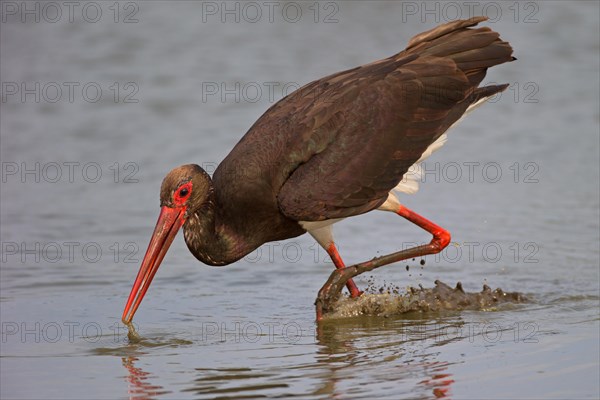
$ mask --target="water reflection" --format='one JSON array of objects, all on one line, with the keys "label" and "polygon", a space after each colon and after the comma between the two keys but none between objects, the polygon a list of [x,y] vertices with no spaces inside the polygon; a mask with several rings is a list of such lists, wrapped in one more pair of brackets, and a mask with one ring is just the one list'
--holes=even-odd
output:
[{"label": "water reflection", "polygon": [[[179,393],[181,397],[205,398],[224,397],[247,398],[260,396],[275,397],[345,398],[351,395],[362,396],[374,391],[382,397],[397,398],[421,398],[426,399],[447,398],[456,379],[452,372],[452,365],[457,361],[441,357],[442,349],[448,345],[469,338],[470,324],[465,322],[463,312],[446,310],[437,312],[408,312],[401,315],[340,317],[329,316],[316,325],[311,321],[300,329],[306,333],[292,342],[286,336],[253,336],[251,340],[243,340],[244,335],[222,336],[220,341],[207,343],[205,335],[195,336],[185,332],[187,341],[181,338],[184,333],[175,329],[154,330],[147,336],[138,335],[131,325],[125,344],[121,342],[120,346],[96,348],[94,354],[117,356],[126,371],[127,392],[130,399],[155,399],[170,393]],[[186,346],[202,353],[202,358],[182,362],[181,357],[186,354]],[[156,365],[156,353],[171,357],[166,365]],[[174,374],[184,379],[179,387],[172,387],[168,382]],[[206,364],[204,358],[211,360],[219,359],[224,365]],[[371,295],[372,303],[381,304],[382,297]],[[247,364],[240,364],[239,360],[247,360]],[[178,370],[173,370],[173,365],[179,365]],[[230,347],[235,343],[235,351]]]},{"label": "water reflection", "polygon": [[[196,368],[199,377],[195,379],[192,386],[182,391],[187,392],[191,392],[198,396],[204,397],[223,396],[232,396],[236,398],[266,397],[266,393],[277,395],[281,395],[280,389],[287,389],[289,386],[283,377],[278,377],[273,373],[267,373],[247,368]],[[285,396],[290,396],[286,392]]]},{"label": "water reflection", "polygon": [[117,347],[100,347],[93,349],[92,353],[96,355],[106,355],[120,357],[122,365],[126,370],[125,379],[128,385],[128,398],[138,400],[154,399],[165,394],[172,393],[172,391],[166,389],[162,386],[152,381],[160,380],[160,377],[144,370],[139,366],[140,358],[148,354],[147,350],[161,348],[179,348],[193,344],[193,342],[164,335],[150,338],[144,337],[136,333],[133,336],[131,328],[130,329],[127,341],[124,345]]},{"label": "water reflection", "polygon": [[140,368],[135,366],[135,361],[139,360],[137,357],[131,356],[121,358],[123,366],[127,369],[128,373],[126,379],[128,383],[128,391],[129,399],[136,400],[145,400],[152,399],[164,394],[171,393],[170,391],[165,390],[162,386],[150,383],[150,379],[154,376]]},{"label": "water reflection", "polygon": [[431,378],[424,379],[419,383],[428,388],[431,388],[433,395],[437,398],[443,399],[448,397],[450,393],[450,389],[451,385],[455,382],[451,373],[443,373],[449,368],[447,363],[436,362],[431,364],[431,370],[433,374]]},{"label": "water reflection", "polygon": [[[324,378],[320,387],[315,393],[332,398],[343,398],[348,396],[346,379],[362,380],[367,386],[382,385],[378,393],[385,393],[384,385],[392,379],[396,382],[410,381],[420,377],[416,384],[407,395],[423,398],[446,398],[455,379],[447,370],[451,363],[439,360],[439,352],[435,351],[435,347],[464,339],[463,334],[449,334],[449,332],[462,332],[464,321],[454,318],[421,319],[417,315],[414,319],[392,319],[376,317],[366,317],[347,319],[328,319],[319,324],[317,332],[317,342],[321,346],[318,352],[318,362],[324,372],[320,377]],[[361,374],[361,366],[380,365],[372,372]],[[405,384],[397,387],[411,387]],[[403,393],[398,392],[397,396],[402,397]]]},{"label": "water reflection", "polygon": [[[465,324],[459,315],[425,314],[408,315],[403,318],[363,317],[324,320],[317,327],[316,336],[306,336],[297,343],[290,344],[288,352],[296,355],[277,358],[276,347],[243,343],[234,354],[220,354],[230,365],[222,368],[199,367],[196,361],[177,371],[178,376],[186,376],[183,388],[178,389],[181,397],[206,398],[222,397],[245,398],[264,397],[343,398],[363,395],[376,390],[382,397],[435,399],[449,397],[455,378],[450,370],[453,363],[448,360],[440,360],[440,346],[464,339]],[[159,338],[139,338],[119,348],[97,350],[98,353],[119,356],[126,373],[129,399],[154,399],[173,392],[173,388],[163,386],[164,377],[146,370],[141,366],[154,359],[146,357],[146,351],[152,351],[159,346],[175,349],[174,357],[178,357],[178,350],[184,345],[202,346],[200,342],[190,342],[163,336]],[[238,364],[238,359],[254,359],[250,367]],[[220,353],[214,344],[208,352]],[[279,360],[275,366],[272,362],[273,358]]]}]

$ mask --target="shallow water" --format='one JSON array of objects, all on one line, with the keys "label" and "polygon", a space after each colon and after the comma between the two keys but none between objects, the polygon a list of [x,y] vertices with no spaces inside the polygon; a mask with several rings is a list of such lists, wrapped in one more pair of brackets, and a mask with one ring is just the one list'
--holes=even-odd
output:
[{"label": "shallow water", "polygon": [[[55,23],[49,7],[36,23],[31,14],[21,23],[19,10],[3,9],[0,40],[3,99],[0,106],[2,176],[0,204],[2,253],[0,297],[2,331],[0,398],[213,398],[217,397],[382,398],[599,398],[599,241],[599,174],[598,2],[481,3],[495,22],[488,24],[513,45],[518,62],[493,68],[486,81],[512,84],[499,100],[476,111],[450,134],[449,142],[426,163],[427,174],[418,194],[401,198],[410,207],[451,231],[454,243],[440,255],[385,267],[357,279],[359,287],[432,287],[435,280],[462,282],[466,291],[480,291],[483,284],[524,293],[531,302],[486,310],[452,311],[327,319],[317,327],[314,321],[314,298],[334,267],[309,236],[266,245],[239,262],[221,269],[200,265],[188,251],[181,237],[176,239],[134,321],[141,339],[130,341],[119,319],[158,214],[158,190],[163,175],[175,165],[193,162],[212,170],[254,121],[274,101],[291,89],[325,74],[387,56],[404,47],[409,38],[456,13],[442,3],[403,2],[369,2],[277,3],[290,14],[275,13],[270,23],[264,3],[260,20],[239,2],[240,23],[220,14],[220,2],[118,2],[95,2],[69,22],[67,8]],[[429,240],[428,234],[386,213],[373,213],[335,225],[341,253],[349,264]],[[291,7],[300,3],[302,17],[295,23]],[[103,11],[97,23],[92,19],[95,6]],[[94,90],[99,87],[103,95],[96,101]],[[63,93],[55,102],[57,84]]]}]

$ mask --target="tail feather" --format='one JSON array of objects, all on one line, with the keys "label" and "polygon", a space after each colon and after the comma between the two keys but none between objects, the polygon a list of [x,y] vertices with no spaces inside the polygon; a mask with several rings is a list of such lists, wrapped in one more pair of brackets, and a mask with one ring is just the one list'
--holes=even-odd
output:
[{"label": "tail feather", "polygon": [[475,29],[465,29],[461,31],[453,32],[439,38],[431,42],[425,43],[418,48],[420,54],[433,55],[433,56],[455,58],[455,56],[471,49],[479,50],[491,45],[494,41],[499,39],[499,34],[486,27]]},{"label": "tail feather", "polygon": [[[412,70],[419,72],[420,79],[437,79],[445,90],[444,99],[452,100],[461,93],[459,89],[461,85],[442,85],[439,75],[443,72],[448,63],[452,63],[465,74],[471,87],[467,96],[450,111],[440,129],[441,133],[450,129],[471,112],[483,104],[493,96],[505,90],[510,85],[506,84],[478,87],[486,74],[487,68],[514,60],[510,44],[500,39],[499,34],[486,27],[474,29],[470,28],[487,19],[486,17],[475,17],[470,19],[451,22],[437,27],[412,38],[406,50],[396,55],[397,58],[418,55],[417,59],[409,60]],[[412,194],[418,191],[423,172],[421,162],[445,144],[447,140],[447,134],[443,133],[436,141],[431,144],[411,168],[404,174],[403,178],[393,190],[397,192]],[[437,96],[430,104],[444,104]],[[456,87],[457,93],[450,92],[446,89]],[[436,62],[430,62],[436,56]]]},{"label": "tail feather", "polygon": [[487,20],[487,17],[475,17],[467,20],[459,20],[444,24],[416,36],[411,39],[406,50],[398,55],[404,57],[413,54],[451,59],[456,65],[468,78],[471,85],[475,87],[482,81],[488,68],[507,62],[513,61],[515,59],[512,55],[513,50],[509,43],[501,40],[499,34],[487,27],[472,28],[480,22]]},{"label": "tail feather", "polygon": [[447,34],[451,32],[477,25],[480,22],[486,21],[489,18],[482,16],[478,16],[465,20],[458,20],[441,25],[430,30],[419,34],[413,37],[408,43],[407,50],[411,49],[419,44],[429,42]]}]

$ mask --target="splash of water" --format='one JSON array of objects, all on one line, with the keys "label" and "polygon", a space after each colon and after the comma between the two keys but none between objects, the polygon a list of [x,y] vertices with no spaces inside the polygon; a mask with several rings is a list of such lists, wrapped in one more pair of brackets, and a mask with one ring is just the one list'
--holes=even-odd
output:
[{"label": "splash of water", "polygon": [[459,281],[454,288],[436,279],[434,288],[420,288],[409,287],[406,293],[401,294],[396,286],[381,288],[378,294],[364,294],[358,298],[340,297],[329,309],[327,317],[344,317],[364,315],[375,316],[386,316],[397,315],[412,312],[434,312],[446,310],[454,311],[467,310],[492,310],[505,303],[523,303],[528,301],[527,297],[521,293],[515,292],[506,292],[499,288],[493,290],[485,284],[480,292],[466,292]]}]

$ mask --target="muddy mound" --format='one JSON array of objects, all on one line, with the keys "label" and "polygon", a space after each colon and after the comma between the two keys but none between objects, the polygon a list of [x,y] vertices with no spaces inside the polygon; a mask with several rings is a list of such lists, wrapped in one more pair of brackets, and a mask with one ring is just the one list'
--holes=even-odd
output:
[{"label": "muddy mound", "polygon": [[523,294],[516,292],[506,292],[499,288],[493,290],[485,284],[480,292],[465,292],[459,281],[454,288],[436,279],[434,288],[418,288],[410,287],[405,294],[400,294],[397,289],[385,291],[379,294],[370,294],[366,293],[356,299],[341,297],[334,301],[327,304],[323,310],[326,315],[333,317],[343,317],[363,315],[383,316],[403,314],[410,312],[425,312],[449,310],[483,310],[492,309],[504,303],[521,303],[529,301]]}]

